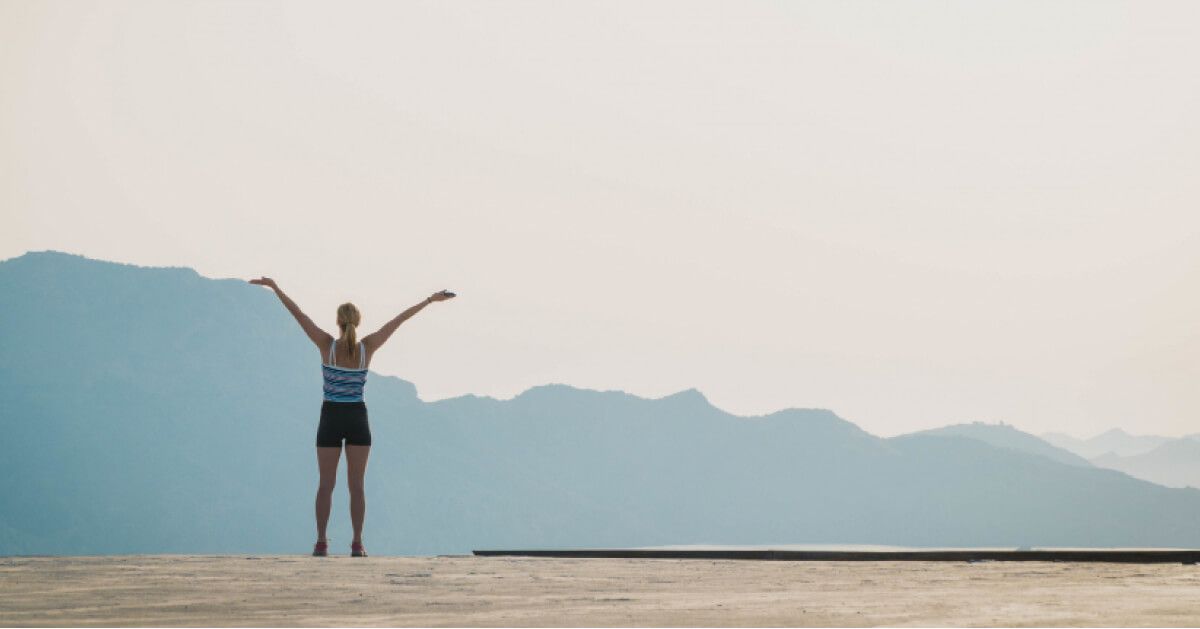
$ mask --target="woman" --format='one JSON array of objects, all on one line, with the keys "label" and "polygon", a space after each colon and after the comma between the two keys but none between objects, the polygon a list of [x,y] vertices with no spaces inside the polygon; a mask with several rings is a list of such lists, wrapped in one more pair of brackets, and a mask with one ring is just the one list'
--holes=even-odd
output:
[{"label": "woman", "polygon": [[352,303],[344,303],[337,308],[337,324],[341,335],[336,339],[316,326],[270,278],[262,277],[249,283],[270,287],[318,348],[323,357],[324,395],[316,441],[320,479],[315,506],[318,538],[313,550],[313,556],[327,556],[326,526],[329,518],[337,468],[343,439],[345,443],[353,538],[351,548],[353,557],[367,557],[361,538],[365,509],[364,478],[371,442],[367,411],[362,393],[371,357],[390,337],[402,323],[430,303],[451,298],[455,293],[440,291],[402,312],[375,332],[356,342],[360,313]]}]

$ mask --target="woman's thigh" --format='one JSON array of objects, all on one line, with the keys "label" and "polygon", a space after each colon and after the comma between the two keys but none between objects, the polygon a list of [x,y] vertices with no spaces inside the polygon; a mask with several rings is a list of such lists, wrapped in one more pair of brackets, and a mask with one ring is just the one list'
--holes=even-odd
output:
[{"label": "woman's thigh", "polygon": [[320,484],[323,486],[331,487],[335,484],[337,467],[341,452],[341,447],[319,447],[316,448],[320,477]]},{"label": "woman's thigh", "polygon": [[348,485],[352,487],[357,486],[361,487],[364,477],[371,446],[367,445],[358,445],[347,443],[345,447],[347,463]]}]

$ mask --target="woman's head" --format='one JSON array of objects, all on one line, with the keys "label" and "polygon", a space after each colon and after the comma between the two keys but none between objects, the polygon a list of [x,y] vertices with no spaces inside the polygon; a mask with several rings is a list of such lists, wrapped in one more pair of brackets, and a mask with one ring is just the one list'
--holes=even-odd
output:
[{"label": "woman's head", "polygon": [[350,354],[353,357],[357,348],[357,340],[356,327],[360,323],[361,317],[360,313],[356,306],[349,301],[340,305],[337,310],[337,324],[341,333],[340,338]]}]

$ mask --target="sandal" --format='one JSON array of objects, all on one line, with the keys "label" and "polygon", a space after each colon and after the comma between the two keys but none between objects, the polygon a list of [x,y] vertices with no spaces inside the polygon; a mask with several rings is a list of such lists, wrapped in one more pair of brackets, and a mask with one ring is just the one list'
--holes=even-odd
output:
[{"label": "sandal", "polygon": [[351,547],[352,551],[351,557],[366,557],[367,553],[361,543],[352,543]]},{"label": "sandal", "polygon": [[314,546],[313,556],[323,557],[328,556],[327,550],[328,546],[327,542],[316,542]]}]

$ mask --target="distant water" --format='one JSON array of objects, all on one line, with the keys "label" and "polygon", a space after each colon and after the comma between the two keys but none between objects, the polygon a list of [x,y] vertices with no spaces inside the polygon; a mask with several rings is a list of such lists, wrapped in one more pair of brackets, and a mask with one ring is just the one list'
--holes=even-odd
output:
[{"label": "distant water", "polygon": [[877,545],[833,544],[782,544],[760,545],[677,545],[633,547],[637,550],[694,550],[699,551],[750,550],[813,551],[871,551],[875,552],[894,551],[993,550],[1000,551],[1031,550],[1114,550],[1127,551],[1150,550],[1194,550],[1189,548],[1169,547],[916,547]]},{"label": "distant water", "polygon": [[796,551],[817,550],[852,551],[892,551],[915,550],[929,550],[907,547],[879,545],[827,544],[784,544],[762,545],[715,545],[692,544],[688,545],[675,545],[636,547],[637,549],[654,550],[780,550]]}]

